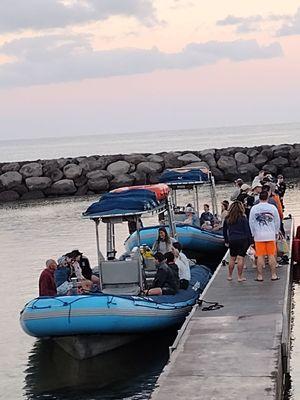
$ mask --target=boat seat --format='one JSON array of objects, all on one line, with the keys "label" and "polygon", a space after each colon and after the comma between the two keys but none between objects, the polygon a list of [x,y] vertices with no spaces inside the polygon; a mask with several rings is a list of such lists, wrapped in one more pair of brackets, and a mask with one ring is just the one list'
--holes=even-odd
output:
[{"label": "boat seat", "polygon": [[133,260],[119,261],[121,260],[103,261],[101,264],[101,272],[102,292],[107,294],[126,295],[138,295],[141,291],[140,276],[140,272],[141,266],[139,260]]}]

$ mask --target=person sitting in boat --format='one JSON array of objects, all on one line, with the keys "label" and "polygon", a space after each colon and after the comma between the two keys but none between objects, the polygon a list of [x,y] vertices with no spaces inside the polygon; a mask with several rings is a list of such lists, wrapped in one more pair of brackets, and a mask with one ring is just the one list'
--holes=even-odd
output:
[{"label": "person sitting in boat", "polygon": [[72,293],[73,285],[70,281],[71,274],[71,270],[67,260],[67,256],[61,256],[57,261],[57,269],[55,270],[54,277],[58,295],[69,295]]},{"label": "person sitting in boat", "polygon": [[228,215],[229,201],[225,200],[223,200],[221,204],[221,213],[220,217],[215,223],[213,229],[213,231],[218,231],[223,229],[224,222],[227,215]]},{"label": "person sitting in boat", "polygon": [[199,218],[196,215],[193,208],[191,207],[186,207],[185,210],[186,217],[184,221],[181,223],[186,224],[187,224],[195,226],[200,226]]},{"label": "person sitting in boat", "polygon": [[74,276],[75,277],[77,278],[77,282],[80,282],[82,287],[84,291],[90,291],[92,288],[93,284],[91,280],[89,280],[85,279],[82,273],[82,271],[78,261],[77,262],[75,253],[71,252],[65,255],[69,266],[71,270],[71,280]]},{"label": "person sitting in boat", "polygon": [[159,227],[158,232],[158,236],[152,247],[152,252],[155,253],[159,252],[163,254],[172,251],[173,245],[173,244],[176,240],[175,239],[170,237],[167,231],[164,227]]},{"label": "person sitting in boat", "polygon": [[81,269],[82,274],[84,278],[90,281],[94,284],[99,285],[100,280],[98,276],[94,275],[90,266],[89,260],[85,255],[84,257],[83,253],[76,249],[71,252],[73,258],[78,262]]},{"label": "person sitting in boat", "polygon": [[146,290],[145,294],[150,296],[157,295],[174,295],[178,292],[179,286],[179,280],[178,273],[176,278],[176,273],[172,271],[171,267],[167,265],[165,260],[165,255],[160,252],[156,252],[154,256],[157,269],[151,289]]},{"label": "person sitting in boat", "polygon": [[209,206],[208,204],[204,204],[203,208],[204,210],[201,215],[200,218],[200,227],[203,229],[207,230],[211,230],[213,227],[215,222],[213,214],[209,211]]},{"label": "person sitting in boat", "polygon": [[137,226],[138,224],[138,228],[141,229],[143,228],[143,224],[141,218],[138,218],[138,220],[128,220],[128,230],[130,235],[137,231]]},{"label": "person sitting in boat", "polygon": [[54,275],[57,265],[56,261],[52,259],[50,259],[46,261],[46,267],[42,272],[39,278],[39,296],[56,296],[57,294],[56,283],[55,285]]},{"label": "person sitting in boat", "polygon": [[175,262],[178,267],[179,278],[180,284],[180,288],[185,290],[188,288],[191,277],[190,264],[188,259],[184,253],[182,251],[182,247],[181,243],[177,242],[176,241],[173,245],[174,249]]}]

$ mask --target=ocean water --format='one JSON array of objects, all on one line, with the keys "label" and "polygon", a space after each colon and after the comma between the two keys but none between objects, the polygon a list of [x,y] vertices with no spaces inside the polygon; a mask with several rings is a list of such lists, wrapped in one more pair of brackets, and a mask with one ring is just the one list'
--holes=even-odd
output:
[{"label": "ocean water", "polygon": [[[37,340],[25,334],[19,326],[19,313],[26,302],[37,295],[37,282],[45,260],[52,257],[56,258],[62,254],[74,248],[80,248],[90,259],[92,264],[96,264],[96,246],[93,223],[80,218],[81,214],[94,199],[85,197],[6,204],[0,206],[0,236],[2,263],[0,270],[0,280],[2,284],[2,304],[0,308],[0,351],[1,357],[0,380],[0,399],[11,400],[140,400],[148,399],[158,377],[168,358],[168,346],[174,338],[174,332],[158,337],[151,337],[89,361],[79,362],[74,360],[50,342]],[[272,126],[235,128],[225,135],[225,130],[214,131],[214,136],[202,133],[199,137],[196,131],[179,132],[177,137],[174,132],[163,132],[160,146],[159,133],[142,135],[132,134],[129,138],[122,135],[123,141],[118,141],[116,137],[111,137],[109,146],[109,138],[102,139],[104,152],[96,150],[95,142],[100,143],[100,137],[96,137],[90,142],[85,138],[80,147],[80,138],[72,139],[54,139],[34,140],[28,142],[0,142],[0,161],[23,160],[108,153],[139,152],[216,147],[278,143],[297,143],[300,124],[275,125],[272,135]],[[288,396],[289,400],[298,400],[300,396],[300,284],[296,280],[294,287],[292,370],[292,385]],[[286,213],[292,213],[296,220],[296,225],[300,224],[300,183],[294,182],[287,190],[285,202],[286,206]],[[117,229],[117,249],[121,252],[127,233],[127,228],[121,225]],[[232,189],[231,184],[217,186],[218,200],[228,199]],[[103,247],[104,231],[100,231],[100,238]],[[187,195],[182,199],[184,204],[191,200]]]},{"label": "ocean water", "polygon": [[215,147],[219,148],[231,146],[251,146],[267,144],[295,143],[299,141],[300,123],[286,124],[211,128],[192,130],[164,131],[113,134],[106,134],[87,136],[18,140],[12,140],[0,141],[0,162],[36,160],[41,159],[50,159],[62,157],[72,157],[94,155],[137,153],[142,152],[156,153],[164,151],[202,150]]}]

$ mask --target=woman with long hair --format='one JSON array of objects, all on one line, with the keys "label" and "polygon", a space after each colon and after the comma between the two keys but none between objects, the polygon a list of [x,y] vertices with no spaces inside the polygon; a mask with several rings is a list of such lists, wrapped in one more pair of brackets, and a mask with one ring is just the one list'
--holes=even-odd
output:
[{"label": "woman with long hair", "polygon": [[238,282],[242,282],[246,280],[243,274],[246,252],[252,242],[252,238],[250,229],[249,224],[247,218],[245,214],[245,209],[243,204],[239,201],[235,201],[229,206],[228,214],[224,221],[223,230],[225,245],[229,247],[230,253],[230,259],[228,269],[228,275],[227,279],[231,282],[235,263],[236,259],[237,261]]},{"label": "woman with long hair", "polygon": [[164,227],[160,227],[158,230],[158,236],[152,247],[152,252],[155,253],[159,252],[163,254],[168,253],[166,252],[171,252],[173,248],[173,244],[175,241],[175,239],[171,238],[168,233],[166,229]]}]

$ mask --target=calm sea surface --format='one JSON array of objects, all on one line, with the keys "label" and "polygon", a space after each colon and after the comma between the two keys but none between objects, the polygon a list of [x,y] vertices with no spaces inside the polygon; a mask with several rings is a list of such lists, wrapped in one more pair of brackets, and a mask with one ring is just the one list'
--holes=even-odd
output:
[{"label": "calm sea surface", "polygon": [[101,155],[110,154],[142,152],[156,153],[163,151],[186,150],[199,150],[218,147],[219,148],[231,146],[250,146],[267,144],[295,143],[299,140],[300,122],[291,124],[284,124],[253,126],[210,128],[194,130],[187,130],[152,132],[108,134],[74,137],[0,141],[0,162],[7,161],[19,161],[65,157],[73,157],[97,154]]},{"label": "calm sea surface", "polygon": [[[174,338],[174,333],[148,338],[87,361],[75,361],[51,342],[37,340],[25,334],[19,326],[19,313],[26,302],[38,294],[37,284],[39,275],[47,258],[57,257],[74,248],[80,248],[90,259],[92,264],[96,264],[96,249],[93,223],[80,218],[81,214],[95,198],[76,198],[47,201],[38,201],[0,206],[0,236],[2,263],[0,270],[0,281],[2,285],[2,305],[0,309],[0,353],[1,357],[0,378],[0,399],[13,400],[17,399],[98,400],[118,400],[123,399],[134,400],[147,399],[168,357],[168,346]],[[296,400],[300,398],[300,320],[299,316],[300,292],[300,284],[294,283],[294,309],[292,373],[292,386],[289,399]],[[33,152],[24,146],[22,150],[14,144],[15,148],[14,158],[7,150],[7,157],[0,146],[0,160],[13,160],[43,158],[84,154],[83,151],[61,152],[60,144],[53,146],[51,155],[37,143],[31,142]],[[288,189],[286,196],[286,213],[292,213],[296,218],[296,223],[300,224],[300,186],[296,183]],[[241,133],[234,138],[227,136],[227,144],[224,138],[201,148],[207,147],[244,144],[251,145],[258,143],[260,136],[255,136],[255,141],[250,143],[249,137]],[[115,144],[111,149],[110,153],[138,151],[162,151],[161,145],[147,149],[147,140],[139,147],[131,150],[128,142]],[[119,225],[117,232],[117,248],[120,253],[123,247],[123,242],[127,235],[126,226]],[[232,185],[218,185],[218,201],[228,198],[232,190]],[[187,138],[176,146],[172,141],[175,134],[172,133],[169,149],[180,149],[195,148]],[[297,135],[291,134],[289,141],[278,134],[275,143],[297,142]],[[99,153],[90,143],[85,154]],[[189,199],[186,194],[182,200],[184,205]],[[100,230],[103,248],[104,231]],[[208,200],[208,193],[203,193],[204,200]],[[271,143],[270,135],[267,143]]]}]

